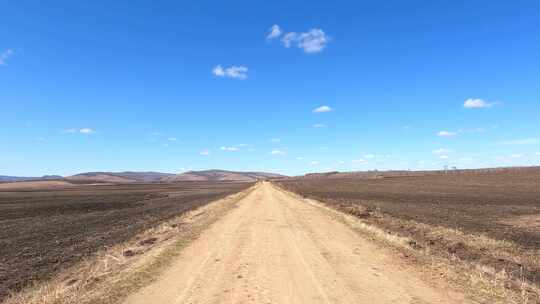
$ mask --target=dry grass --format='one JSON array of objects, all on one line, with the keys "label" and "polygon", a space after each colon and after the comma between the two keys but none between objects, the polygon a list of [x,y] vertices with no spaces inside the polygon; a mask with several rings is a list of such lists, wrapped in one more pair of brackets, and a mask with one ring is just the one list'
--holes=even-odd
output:
[{"label": "dry grass", "polygon": [[38,284],[10,296],[5,300],[3,304],[71,304],[116,303],[126,295],[148,284],[159,275],[189,242],[197,238],[200,232],[217,220],[225,213],[234,208],[237,202],[252,191],[252,187],[248,189],[211,203],[165,222],[138,235],[129,241],[100,252],[63,272],[50,281]]},{"label": "dry grass", "polygon": [[[375,218],[379,221],[393,221],[397,220],[375,208],[374,210],[358,205],[345,208],[342,210],[334,209],[319,201],[306,198],[278,187],[282,191],[294,196],[301,200],[325,210],[333,217],[343,222],[356,231],[383,245],[396,249],[409,261],[421,267],[424,274],[430,282],[441,278],[451,283],[461,290],[466,292],[467,296],[481,303],[524,304],[540,303],[540,290],[537,284],[528,280],[522,270],[518,275],[509,273],[504,269],[498,270],[494,267],[477,262],[472,262],[460,259],[456,254],[443,254],[431,246],[413,238],[389,231],[367,222],[363,218]],[[467,234],[459,230],[442,227],[436,227],[412,221],[406,221],[400,220],[400,226],[408,225],[424,232],[428,239],[438,239],[447,246],[458,245],[477,250],[492,258],[508,260],[520,265],[540,266],[540,253],[536,250],[527,250],[510,241],[493,239],[485,235]]]}]

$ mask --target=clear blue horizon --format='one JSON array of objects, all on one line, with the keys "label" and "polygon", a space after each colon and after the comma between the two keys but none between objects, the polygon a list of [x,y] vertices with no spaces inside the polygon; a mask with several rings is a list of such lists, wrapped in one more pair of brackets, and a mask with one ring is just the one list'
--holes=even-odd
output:
[{"label": "clear blue horizon", "polygon": [[440,169],[445,166],[463,168],[540,165],[539,91],[540,85],[540,3],[536,1],[316,1],[273,2],[253,1],[212,2],[80,1],[13,1],[4,4],[0,40],[0,175],[38,176],[48,174],[69,175],[89,171],[146,171],[177,172],[215,168],[242,171],[268,171],[291,175],[334,170]]}]

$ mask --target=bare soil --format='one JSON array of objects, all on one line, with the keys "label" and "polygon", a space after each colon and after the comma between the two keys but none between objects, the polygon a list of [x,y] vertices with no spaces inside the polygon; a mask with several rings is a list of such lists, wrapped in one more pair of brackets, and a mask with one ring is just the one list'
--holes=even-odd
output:
[{"label": "bare soil", "polygon": [[253,183],[187,182],[166,184],[92,185],[75,185],[62,189],[20,189],[0,190],[0,302],[11,292],[16,292],[31,284],[51,278],[55,274],[100,250],[123,242],[163,221],[203,205],[209,202],[248,188]]},{"label": "bare soil", "polygon": [[329,206],[355,215],[368,223],[382,228],[389,232],[415,239],[411,246],[419,249],[428,247],[431,251],[493,267],[497,271],[503,270],[513,277],[526,279],[536,285],[540,277],[540,228],[537,221],[540,216],[540,168],[524,170],[511,170],[470,174],[432,174],[428,175],[369,178],[301,178],[279,181],[280,186],[295,193],[324,202]]}]

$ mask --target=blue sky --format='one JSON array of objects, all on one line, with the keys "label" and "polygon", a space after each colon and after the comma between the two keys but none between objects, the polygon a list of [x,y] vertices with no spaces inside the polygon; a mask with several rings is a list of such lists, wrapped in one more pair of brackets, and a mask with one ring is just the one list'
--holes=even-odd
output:
[{"label": "blue sky", "polygon": [[274,171],[289,174],[333,170],[402,169],[439,169],[446,165],[461,168],[540,164],[540,2],[534,1],[191,1],[20,1],[4,2],[0,30],[0,174],[17,175],[70,174],[85,171],[151,170],[169,172],[213,168]]}]

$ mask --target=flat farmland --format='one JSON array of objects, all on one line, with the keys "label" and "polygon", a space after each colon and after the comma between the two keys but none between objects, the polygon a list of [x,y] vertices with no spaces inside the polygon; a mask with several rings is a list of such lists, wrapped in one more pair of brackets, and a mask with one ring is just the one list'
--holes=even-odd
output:
[{"label": "flat farmland", "polygon": [[[415,240],[411,245],[455,256],[461,259],[483,263],[529,279],[537,283],[540,278],[540,262],[538,258],[540,251],[540,168],[530,168],[526,170],[503,170],[495,172],[479,172],[439,174],[418,174],[414,176],[379,176],[375,178],[361,177],[327,178],[298,178],[280,181],[279,186],[303,196],[321,201],[334,208],[356,215],[371,224],[398,235],[409,237]],[[482,243],[477,240],[495,240]]]},{"label": "flat farmland", "polygon": [[68,188],[56,189],[32,189],[0,190],[0,301],[10,292],[20,290],[33,282],[44,280],[100,250],[126,241],[143,231],[157,225],[161,222],[207,203],[248,188],[253,183],[225,182],[176,182],[178,183],[109,185],[75,185]]}]

